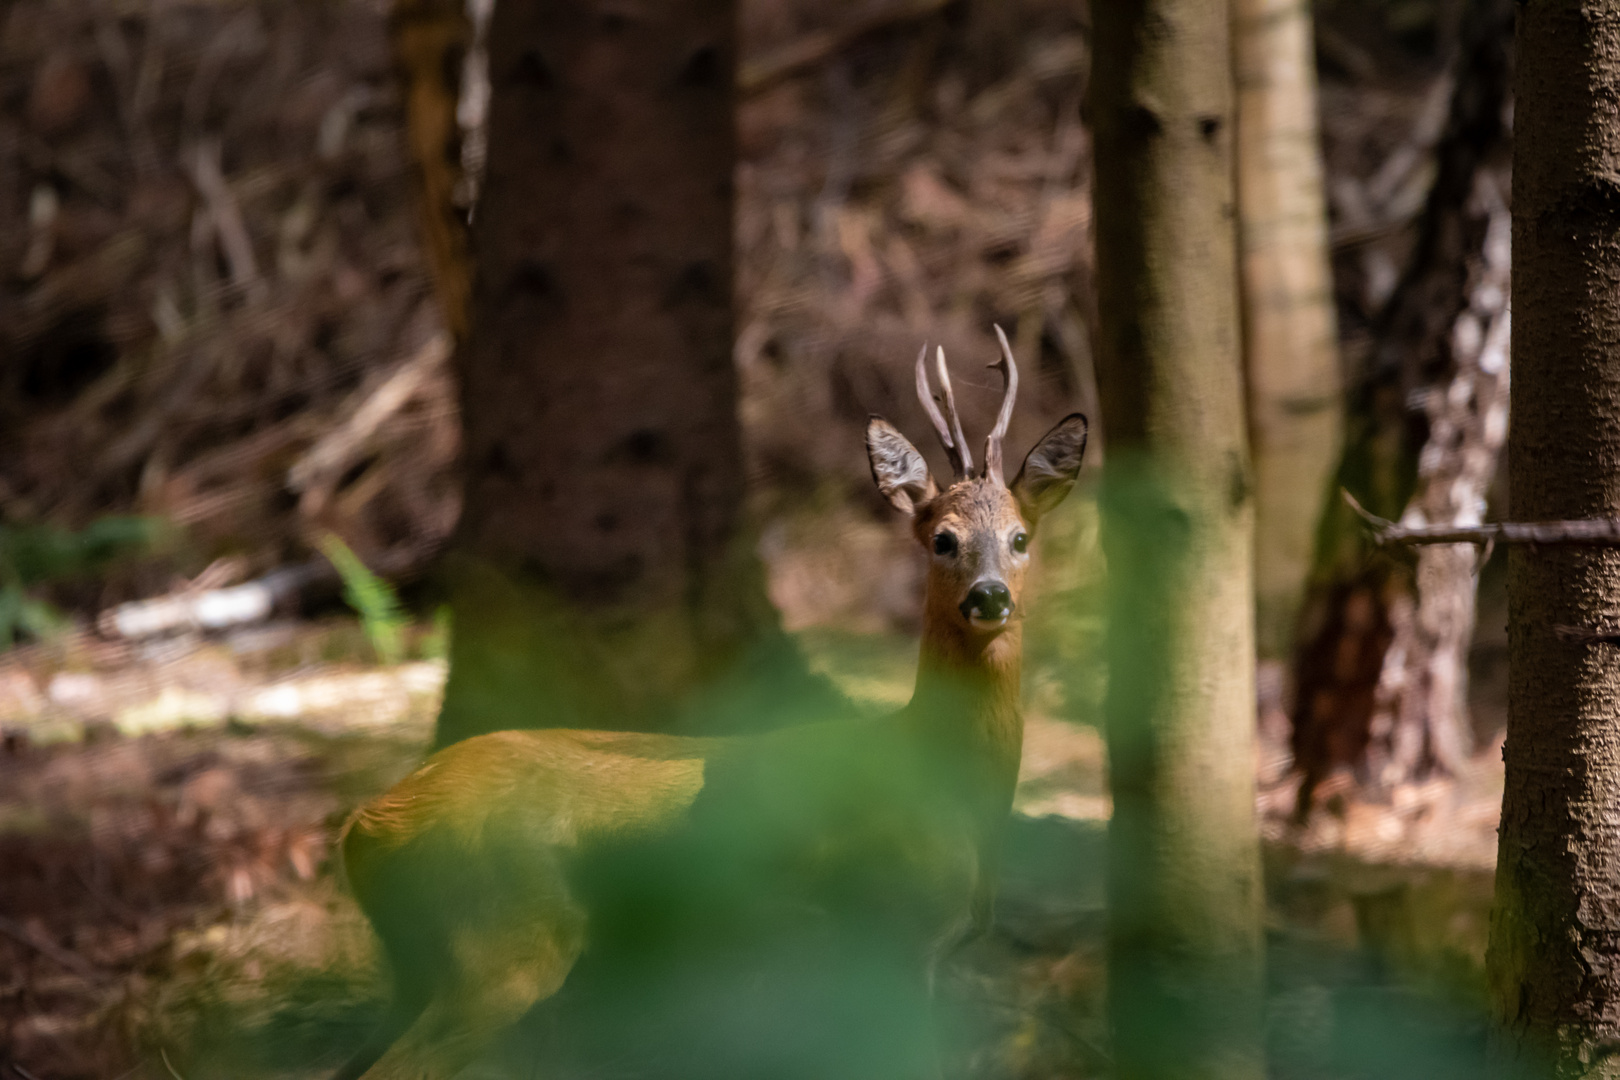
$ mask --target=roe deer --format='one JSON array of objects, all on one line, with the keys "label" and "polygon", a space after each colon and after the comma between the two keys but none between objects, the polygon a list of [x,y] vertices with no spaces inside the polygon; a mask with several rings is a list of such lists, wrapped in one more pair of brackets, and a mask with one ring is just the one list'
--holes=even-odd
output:
[{"label": "roe deer", "polygon": [[[1021,754],[1021,598],[1032,530],[1074,487],[1085,446],[1088,422],[1070,414],[1036,444],[1010,487],[1003,478],[1002,449],[1018,384],[1012,353],[998,327],[1006,392],[977,474],[965,442],[941,348],[936,357],[945,415],[929,391],[925,347],[916,364],[917,391],[954,469],[942,490],[917,449],[890,423],[873,416],[865,433],[872,474],[882,495],[907,516],[929,558],[919,667],[911,703],[884,718],[832,721],[756,735],[714,738],[576,730],[520,730],[483,735],[445,748],[350,820],[340,845],[352,891],[380,937],[396,981],[393,1020],[339,1075],[374,1080],[452,1076],[522,1017],[575,1047],[588,1075],[637,1075],[636,1049],[657,1056],[639,1075],[896,1077],[931,1071],[927,1013],[934,966],[945,951],[989,925],[1000,835],[1009,815]],[[836,1031],[862,1062],[813,1063],[816,1044]],[[909,1027],[883,1011],[897,1001]],[[556,1061],[542,1077],[571,1072]]]}]

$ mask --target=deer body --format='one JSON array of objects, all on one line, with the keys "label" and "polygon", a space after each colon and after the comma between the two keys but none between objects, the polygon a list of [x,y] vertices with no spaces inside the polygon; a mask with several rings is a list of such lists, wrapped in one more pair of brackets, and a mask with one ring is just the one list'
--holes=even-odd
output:
[{"label": "deer body", "polygon": [[837,1014],[845,1037],[868,1041],[870,1076],[915,1072],[915,1055],[888,1034],[891,1018],[847,1008],[840,960],[857,959],[893,982],[892,999],[925,1000],[933,965],[948,946],[989,923],[999,835],[1010,810],[1021,750],[1019,596],[1029,530],[1072,486],[1085,442],[1085,419],[1070,416],[1037,445],[1011,488],[1000,477],[1000,448],[1017,378],[1003,338],[1008,392],[982,475],[973,477],[940,356],[952,432],[933,406],[919,356],[919,387],[958,476],[941,492],[914,447],[881,419],[868,425],[868,448],[879,489],[914,520],[917,537],[932,552],[917,687],[908,706],[882,719],[838,721],[728,739],[560,729],[499,732],[449,746],[352,818],[341,845],[354,894],[382,940],[397,982],[394,1021],[339,1076],[386,1080],[452,1077],[538,1002],[561,1018],[553,1030],[599,1018],[582,1054],[620,1053],[632,1029],[656,1059],[655,1076],[787,1075],[783,1061],[762,1067],[759,1053],[793,1053],[792,1030],[731,1060],[726,1015],[775,1009],[803,1030]]}]

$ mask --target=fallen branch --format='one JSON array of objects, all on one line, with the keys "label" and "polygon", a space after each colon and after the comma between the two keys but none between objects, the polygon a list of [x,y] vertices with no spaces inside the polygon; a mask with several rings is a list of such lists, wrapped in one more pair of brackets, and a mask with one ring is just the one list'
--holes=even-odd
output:
[{"label": "fallen branch", "polygon": [[[251,582],[223,588],[202,587],[202,580],[178,592],[159,597],[122,604],[102,612],[97,621],[98,628],[106,637],[144,638],[182,631],[217,631],[263,621],[279,610],[290,609],[333,593],[341,583],[340,573],[326,557],[291,566],[278,568]],[[430,560],[434,549],[406,547],[393,548],[368,563],[372,572],[393,582],[411,576]]]},{"label": "fallen branch", "polygon": [[102,613],[97,624],[105,635],[140,639],[181,630],[218,630],[265,620],[279,607],[288,605],[314,586],[336,584],[338,573],[325,558],[279,569],[251,582],[226,588],[194,590],[120,605]]},{"label": "fallen branch", "polygon": [[64,948],[28,927],[4,916],[0,916],[0,934],[33,949],[65,969],[94,982],[104,982],[110,975],[76,954]]},{"label": "fallen branch", "polygon": [[251,239],[239,203],[223,175],[221,165],[222,148],[219,140],[209,140],[198,146],[191,157],[192,179],[208,210],[230,273],[233,285],[244,290],[260,288],[260,276]]},{"label": "fallen branch", "polygon": [[1342,498],[1368,526],[1375,542],[1380,546],[1471,543],[1476,544],[1512,543],[1538,545],[1620,546],[1620,518],[1603,518],[1571,521],[1486,523],[1473,526],[1403,526],[1368,512],[1346,489],[1341,489]]}]

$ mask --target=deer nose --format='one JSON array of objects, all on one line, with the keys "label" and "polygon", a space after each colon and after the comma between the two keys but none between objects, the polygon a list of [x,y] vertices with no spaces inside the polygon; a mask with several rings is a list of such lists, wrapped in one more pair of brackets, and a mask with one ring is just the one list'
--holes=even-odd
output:
[{"label": "deer nose", "polygon": [[960,606],[961,613],[970,620],[975,618],[986,621],[996,621],[1006,618],[1014,606],[1009,590],[1002,581],[989,580],[978,582],[973,586]]}]

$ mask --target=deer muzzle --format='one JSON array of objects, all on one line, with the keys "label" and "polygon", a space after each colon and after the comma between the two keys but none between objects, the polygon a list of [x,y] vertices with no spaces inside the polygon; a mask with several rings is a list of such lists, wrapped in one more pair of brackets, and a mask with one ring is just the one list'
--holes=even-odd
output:
[{"label": "deer muzzle", "polygon": [[1006,585],[998,580],[985,580],[974,584],[959,607],[963,615],[973,625],[986,628],[1005,624],[1014,607],[1014,602]]}]

